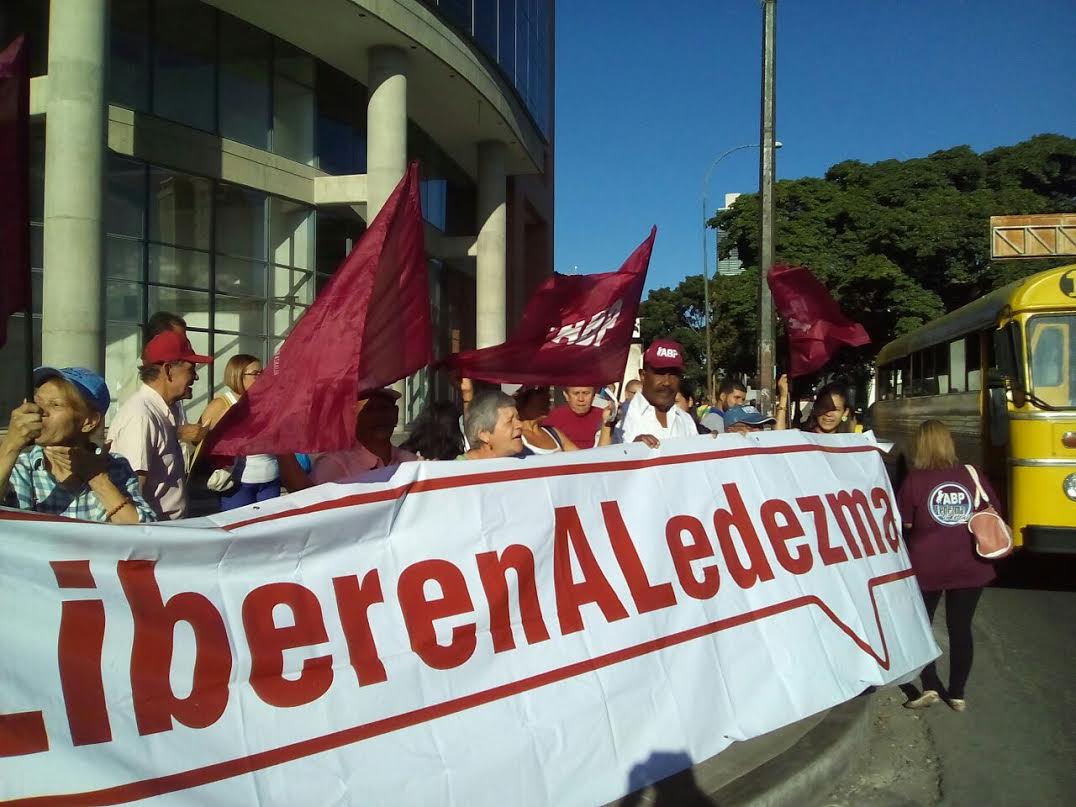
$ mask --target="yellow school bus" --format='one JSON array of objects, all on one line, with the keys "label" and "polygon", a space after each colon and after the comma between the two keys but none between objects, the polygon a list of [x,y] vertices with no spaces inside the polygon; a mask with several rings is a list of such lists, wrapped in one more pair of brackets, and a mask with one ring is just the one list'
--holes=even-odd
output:
[{"label": "yellow school bus", "polygon": [[1076,264],[1039,273],[1005,286],[886,345],[877,356],[876,400],[867,419],[880,438],[896,444],[887,459],[896,467],[907,464],[918,424],[933,417],[950,426],[960,459],[985,468],[1014,532],[1015,545],[1041,552],[1076,553]]}]

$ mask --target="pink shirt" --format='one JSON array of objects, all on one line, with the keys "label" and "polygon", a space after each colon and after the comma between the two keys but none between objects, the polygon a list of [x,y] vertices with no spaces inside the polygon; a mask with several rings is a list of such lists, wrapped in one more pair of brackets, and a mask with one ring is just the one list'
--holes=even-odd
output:
[{"label": "pink shirt", "polygon": [[[384,462],[360,443],[351,448],[322,454],[315,459],[310,477],[314,484],[341,481],[351,481],[372,470],[385,467]],[[403,449],[393,447],[390,465],[397,465],[403,462],[416,461],[417,455]]]}]

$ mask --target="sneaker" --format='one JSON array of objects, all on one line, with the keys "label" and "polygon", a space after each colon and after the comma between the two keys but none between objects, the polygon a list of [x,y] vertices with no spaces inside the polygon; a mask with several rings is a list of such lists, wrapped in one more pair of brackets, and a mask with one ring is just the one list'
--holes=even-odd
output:
[{"label": "sneaker", "polygon": [[951,709],[957,712],[964,712],[967,707],[966,700],[952,698],[947,700],[947,703]]},{"label": "sneaker", "polygon": [[906,701],[903,706],[910,709],[919,709],[926,708],[940,701],[940,697],[937,691],[931,690],[925,690],[919,697]]}]

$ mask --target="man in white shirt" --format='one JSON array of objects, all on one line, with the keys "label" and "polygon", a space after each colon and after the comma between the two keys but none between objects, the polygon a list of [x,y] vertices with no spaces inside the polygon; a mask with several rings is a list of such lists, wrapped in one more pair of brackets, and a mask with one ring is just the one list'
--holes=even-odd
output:
[{"label": "man in white shirt", "polygon": [[197,365],[211,363],[212,357],[195,354],[189,341],[181,334],[171,330],[160,333],[149,341],[144,348],[140,373],[142,385],[121,407],[109,430],[112,451],[125,457],[139,478],[144,498],[165,519],[183,519],[187,506],[186,473],[174,407],[179,401],[191,398],[192,386],[197,379]]},{"label": "man in white shirt", "polygon": [[615,431],[614,443],[642,442],[652,448],[658,448],[662,439],[680,437],[698,436],[698,432],[693,420],[688,413],[676,405],[676,397],[684,369],[682,345],[670,340],[654,340],[643,356],[642,388],[631,400],[621,423]]},{"label": "man in white shirt", "polygon": [[398,400],[401,394],[391,388],[385,387],[360,392],[356,408],[356,443],[350,448],[321,454],[315,459],[310,477],[315,485],[329,482],[353,480],[367,472],[418,459],[415,455],[392,444],[391,439],[399,418]]}]

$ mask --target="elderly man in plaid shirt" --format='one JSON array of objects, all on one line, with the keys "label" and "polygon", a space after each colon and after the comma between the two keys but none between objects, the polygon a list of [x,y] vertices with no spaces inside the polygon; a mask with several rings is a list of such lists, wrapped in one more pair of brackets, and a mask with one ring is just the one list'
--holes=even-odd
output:
[{"label": "elderly man in plaid shirt", "polygon": [[157,515],[143,497],[138,479],[127,460],[117,454],[99,452],[90,438],[100,425],[111,400],[104,378],[85,368],[42,368],[35,370],[33,381],[35,389],[34,402],[25,402],[13,412],[7,434],[0,444],[0,501],[18,508],[85,520],[118,523],[136,523],[157,521]]}]

